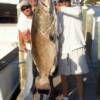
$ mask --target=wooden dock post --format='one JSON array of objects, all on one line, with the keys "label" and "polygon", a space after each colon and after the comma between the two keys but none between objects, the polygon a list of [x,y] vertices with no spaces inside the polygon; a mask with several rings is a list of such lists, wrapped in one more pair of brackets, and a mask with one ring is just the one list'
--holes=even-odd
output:
[{"label": "wooden dock post", "polygon": [[100,62],[100,15],[97,19],[98,27],[98,59]]},{"label": "wooden dock post", "polygon": [[98,27],[98,58],[97,71],[98,71],[97,74],[98,74],[97,78],[97,82],[96,91],[99,96],[100,94],[100,15],[97,19]]},{"label": "wooden dock post", "polygon": [[86,40],[86,48],[87,60],[90,65],[92,62],[92,52],[91,54],[92,50],[91,52],[92,44],[92,36],[94,32],[95,16],[95,11],[93,9],[89,9],[87,12],[86,17],[86,24],[85,28]]},{"label": "wooden dock post", "polygon": [[20,88],[21,90],[24,89],[26,81],[26,67],[24,66],[26,66],[24,57],[24,53],[21,47],[21,43],[19,43],[19,64],[20,78]]},{"label": "wooden dock post", "polygon": [[88,8],[85,4],[82,8],[82,15],[83,19],[82,22],[83,30],[83,34],[86,40],[86,36],[85,32],[86,28],[85,30],[86,26],[85,28],[86,24],[86,16]]}]

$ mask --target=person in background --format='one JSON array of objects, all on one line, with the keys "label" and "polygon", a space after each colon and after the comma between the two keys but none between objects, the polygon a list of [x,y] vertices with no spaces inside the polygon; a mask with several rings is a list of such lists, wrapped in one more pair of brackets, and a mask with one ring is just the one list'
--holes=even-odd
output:
[{"label": "person in background", "polygon": [[21,91],[24,91],[24,99],[27,100],[26,97],[27,99],[27,97],[30,93],[31,87],[32,89],[33,81],[33,76],[32,61],[31,46],[31,31],[32,19],[33,11],[32,13],[32,8],[31,4],[27,1],[24,0],[18,4],[18,8],[20,8],[20,12],[21,11],[19,16],[17,26],[19,33],[19,40],[21,48],[21,50],[24,54],[25,66],[24,71],[23,68],[19,68],[23,70],[23,71],[20,72],[20,76],[22,73],[22,75],[26,75],[27,76],[22,76],[22,80],[26,81],[25,82],[25,87],[24,84],[21,83],[21,79],[20,82],[20,84],[24,86],[21,87]]},{"label": "person in background", "polygon": [[[58,66],[59,66],[58,70],[58,74],[61,75],[61,81],[63,89],[63,96],[62,100],[69,100],[69,91],[68,80],[68,76],[72,75],[75,76],[76,82],[77,91],[79,98],[78,100],[85,100],[84,95],[83,79],[83,75],[89,72],[86,59],[85,50],[85,40],[83,34],[82,29],[81,14],[81,7],[79,6],[71,6],[71,1],[69,0],[59,0],[59,2],[62,2],[62,5],[57,4],[55,7],[58,13],[62,13],[60,15],[60,19],[57,20],[59,21],[58,23],[59,29],[58,27],[60,33],[59,36],[59,56]],[[63,20],[61,21],[58,20]]]}]

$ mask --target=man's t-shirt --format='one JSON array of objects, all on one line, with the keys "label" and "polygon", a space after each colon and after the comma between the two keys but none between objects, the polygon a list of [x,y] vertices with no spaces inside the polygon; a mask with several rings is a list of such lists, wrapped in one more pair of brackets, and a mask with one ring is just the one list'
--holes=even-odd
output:
[{"label": "man's t-shirt", "polygon": [[17,27],[20,32],[28,31],[31,32],[32,19],[28,19],[22,12],[19,17],[18,24],[17,22]]}]

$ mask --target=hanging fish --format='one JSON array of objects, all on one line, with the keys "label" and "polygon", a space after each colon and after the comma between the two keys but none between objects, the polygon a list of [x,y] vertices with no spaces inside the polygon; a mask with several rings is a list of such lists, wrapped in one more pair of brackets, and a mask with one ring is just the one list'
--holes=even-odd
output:
[{"label": "hanging fish", "polygon": [[39,77],[36,80],[36,87],[40,89],[46,89],[50,88],[49,81],[48,76],[49,78],[50,73],[53,73],[55,69],[56,64],[55,64],[57,56],[57,46],[56,42],[57,38],[56,39],[57,35],[56,33],[55,22],[54,11],[53,4],[51,0],[39,0],[38,3],[37,7],[34,12],[33,16],[32,29],[31,33],[32,45],[32,53],[34,62],[37,68],[39,73]]}]

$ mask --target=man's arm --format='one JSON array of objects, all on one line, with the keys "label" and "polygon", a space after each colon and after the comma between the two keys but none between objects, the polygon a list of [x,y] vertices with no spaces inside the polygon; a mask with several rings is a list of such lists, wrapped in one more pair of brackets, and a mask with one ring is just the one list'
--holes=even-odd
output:
[{"label": "man's arm", "polygon": [[60,6],[56,6],[56,9],[59,11],[71,16],[79,17],[79,16],[81,12],[81,7],[79,6],[72,7]]},{"label": "man's arm", "polygon": [[25,32],[19,32],[19,40],[22,47],[22,50],[27,51],[26,43],[30,43],[31,41],[31,37],[29,32],[27,31]]}]

